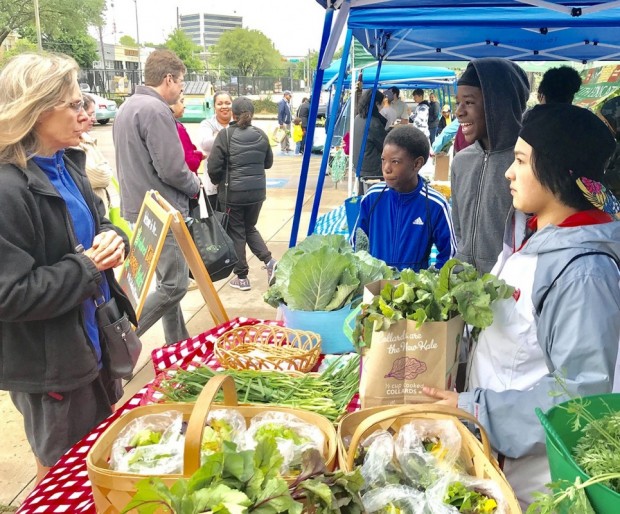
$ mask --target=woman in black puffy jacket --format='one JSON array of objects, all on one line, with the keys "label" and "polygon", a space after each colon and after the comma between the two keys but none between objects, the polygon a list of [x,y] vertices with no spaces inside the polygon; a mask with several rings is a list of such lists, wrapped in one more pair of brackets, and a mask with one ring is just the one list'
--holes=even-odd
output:
[{"label": "woman in black puffy jacket", "polygon": [[218,133],[208,160],[208,173],[212,182],[218,185],[218,199],[222,210],[228,214],[227,232],[233,240],[239,261],[234,269],[235,277],[230,282],[230,286],[244,291],[251,290],[251,285],[248,276],[249,268],[245,253],[246,243],[250,249],[266,266],[268,283],[270,282],[276,262],[256,227],[261,208],[266,198],[266,181],[265,170],[271,168],[273,161],[273,154],[267,135],[260,129],[252,125],[254,110],[253,102],[245,96],[234,100],[232,104],[233,122],[225,129]]}]

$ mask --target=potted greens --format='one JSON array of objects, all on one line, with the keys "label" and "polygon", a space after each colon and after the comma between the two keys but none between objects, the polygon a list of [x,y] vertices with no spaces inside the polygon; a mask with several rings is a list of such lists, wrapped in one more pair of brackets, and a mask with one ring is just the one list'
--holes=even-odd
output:
[{"label": "potted greens", "polygon": [[376,259],[364,251],[355,252],[342,235],[312,235],[285,253],[279,262],[275,274],[275,282],[264,295],[265,302],[280,310],[287,327],[313,331],[321,335],[322,353],[342,353],[354,350],[343,330],[344,321],[350,313],[352,301],[361,296],[365,285],[376,280],[392,278],[392,270],[383,261]]}]

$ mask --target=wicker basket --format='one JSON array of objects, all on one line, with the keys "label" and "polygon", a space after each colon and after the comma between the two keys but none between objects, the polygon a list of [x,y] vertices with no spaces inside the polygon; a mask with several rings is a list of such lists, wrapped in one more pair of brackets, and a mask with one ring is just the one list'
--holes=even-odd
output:
[{"label": "wicker basket", "polygon": [[[461,458],[467,465],[466,471],[473,476],[494,481],[501,490],[507,505],[509,514],[521,514],[522,510],[513,491],[492,455],[488,437],[476,418],[462,410],[438,404],[413,404],[415,405],[381,406],[364,409],[344,416],[338,424],[338,449],[339,467],[346,471],[352,470],[354,465],[355,450],[366,435],[378,429],[391,430],[397,433],[401,427],[414,419],[424,419],[431,420],[448,419],[454,421],[461,436],[462,441]],[[480,430],[482,442],[481,443],[459,419],[463,419],[476,425]],[[344,438],[351,438],[348,448],[344,445]]]},{"label": "wicker basket", "polygon": [[136,492],[136,484],[147,476],[132,473],[118,472],[110,469],[108,464],[113,444],[121,430],[133,420],[142,416],[172,410],[180,411],[188,422],[185,440],[183,474],[157,475],[169,487],[180,478],[191,476],[200,466],[200,446],[204,424],[216,394],[222,389],[224,393],[224,405],[214,404],[217,408],[227,407],[234,408],[248,421],[257,414],[267,411],[274,411],[290,413],[319,428],[325,436],[325,446],[323,450],[327,468],[331,470],[335,468],[337,447],[335,430],[330,421],[322,416],[311,412],[283,407],[239,405],[233,379],[224,375],[218,375],[207,383],[195,404],[179,403],[157,404],[137,407],[117,419],[99,438],[92,447],[86,458],[88,473],[92,488],[96,509],[99,514],[114,514],[123,510]]},{"label": "wicker basket", "polygon": [[321,340],[319,335],[313,332],[298,330],[277,326],[259,324],[237,327],[223,334],[215,343],[214,354],[222,366],[226,368],[243,370],[247,369],[262,370],[269,369],[281,371],[295,371],[308,372],[314,367],[321,353]]}]

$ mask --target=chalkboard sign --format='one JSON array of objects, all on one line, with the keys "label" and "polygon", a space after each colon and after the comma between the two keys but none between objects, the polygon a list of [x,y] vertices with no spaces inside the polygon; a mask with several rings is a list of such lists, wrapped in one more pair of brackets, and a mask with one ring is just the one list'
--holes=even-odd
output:
[{"label": "chalkboard sign", "polygon": [[131,302],[139,319],[145,301],[148,294],[151,281],[169,229],[173,215],[162,208],[155,198],[153,191],[148,191],[145,196],[133,233],[130,252],[122,266],[119,281],[120,285]]}]

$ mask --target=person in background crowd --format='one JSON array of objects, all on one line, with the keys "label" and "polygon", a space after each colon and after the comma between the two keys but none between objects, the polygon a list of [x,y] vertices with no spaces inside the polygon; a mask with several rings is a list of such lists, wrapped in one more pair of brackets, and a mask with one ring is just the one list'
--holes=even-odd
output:
[{"label": "person in background crowd", "polygon": [[382,105],[384,97],[380,91],[376,91],[375,102],[373,106],[370,105],[373,90],[368,89],[363,92],[358,105],[358,113],[354,120],[354,128],[352,150],[352,161],[354,169],[357,171],[360,156],[362,141],[364,137],[365,127],[367,118],[370,114],[371,119],[363,157],[361,162],[360,179],[373,179],[382,178],[381,169],[381,156],[383,149],[383,143],[387,133],[385,128],[386,120],[379,112],[379,107]]},{"label": "person in background crowd", "polygon": [[[548,104],[534,107],[525,121],[514,149],[514,161],[504,174],[508,180],[515,212],[506,225],[503,250],[491,272],[516,288],[512,297],[493,304],[493,324],[481,332],[470,356],[469,384],[465,393],[425,389],[424,393],[475,415],[488,433],[493,449],[499,453],[499,461],[525,512],[534,491],[546,491],[544,485],[550,481],[544,431],[535,414],[536,407],[544,411],[570,398],[620,391],[620,367],[618,359],[618,342],[620,338],[620,272],[620,223],[616,222],[620,205],[603,183],[605,164],[615,147],[614,139],[602,122],[592,112],[567,104]],[[525,212],[534,215],[528,221]]]},{"label": "person in background crowd", "polygon": [[385,128],[388,132],[393,127],[395,123],[399,123],[400,119],[398,114],[396,110],[392,105],[396,99],[392,90],[388,88],[384,93],[384,100],[381,108],[379,112],[386,120]]},{"label": "person in background crowd", "polygon": [[428,117],[429,136],[430,144],[433,144],[438,131],[439,124],[441,115],[440,114],[440,107],[439,103],[436,99],[435,93],[431,92],[429,96],[429,119]]},{"label": "person in background crowd", "polygon": [[246,243],[250,249],[265,265],[268,285],[271,281],[276,262],[256,227],[262,206],[266,198],[266,179],[265,170],[271,168],[273,161],[273,153],[267,135],[260,129],[252,125],[254,110],[253,102],[244,96],[233,100],[232,109],[234,121],[227,129],[219,131],[208,159],[208,170],[211,180],[218,185],[218,197],[220,204],[229,217],[227,231],[234,243],[237,256],[239,260],[233,271],[236,276],[228,283],[231,287],[245,291],[251,290],[251,285],[248,276],[249,268],[246,257]]},{"label": "person in background crowd", "polygon": [[103,202],[105,210],[104,216],[108,216],[110,205],[110,195],[107,189],[110,184],[113,175],[113,171],[110,165],[98,148],[96,139],[90,133],[96,121],[95,110],[95,103],[93,97],[87,94],[83,94],[84,108],[88,118],[84,125],[84,131],[80,137],[80,141],[79,148],[85,152],[86,156],[86,173],[95,194],[101,198]]},{"label": "person in background crowd", "polygon": [[[185,111],[184,98],[182,94],[177,101],[170,106],[175,119],[178,135],[184,151],[185,161],[188,167],[193,173],[197,174],[199,168],[201,163],[205,158],[205,154],[199,150],[197,148],[193,143],[184,125],[178,120],[183,117]],[[196,206],[197,200],[190,198],[190,211],[192,205]]]},{"label": "person in background crowd", "polygon": [[297,113],[297,117],[301,118],[301,125],[303,136],[301,142],[300,151],[303,155],[304,150],[310,110],[310,101],[308,97],[304,97],[301,104],[298,109]]},{"label": "person in background crowd", "polygon": [[[197,174],[201,163],[206,157],[193,143],[184,125],[179,121],[183,116],[185,111],[184,98],[182,94],[176,103],[169,105],[175,118],[178,135],[182,145],[187,166],[192,172]],[[200,218],[200,212],[197,198],[189,198],[189,208],[190,216],[194,218]],[[188,286],[188,291],[194,290],[198,287],[197,284],[190,274]]]},{"label": "person in background crowd", "polygon": [[413,97],[417,105],[414,111],[411,115],[410,119],[414,126],[419,129],[428,137],[430,137],[429,126],[429,119],[430,109],[429,102],[424,99],[424,91],[418,88],[413,91]]},{"label": "person in background crowd", "polygon": [[12,401],[23,417],[26,436],[36,459],[38,483],[64,453],[112,413],[114,404],[123,396],[121,381],[111,379],[102,359],[101,347],[93,297],[113,298],[133,323],[137,324],[133,309],[114,277],[113,268],[121,264],[129,249],[128,239],[103,216],[104,209],[101,199],[94,194],[85,173],[85,154],[77,148],[84,126],[88,121],[77,79],[79,67],[72,58],[58,54],[20,54],[8,62],[0,73],[0,199],[3,211],[0,221],[0,252],[3,262],[0,278],[0,353],[2,357],[0,389],[8,391]]},{"label": "person in background crowd", "polygon": [[[580,75],[574,68],[567,66],[560,66],[562,67],[548,69],[544,74],[538,88],[537,97],[539,104],[546,104],[557,103],[572,104],[575,94],[579,91],[582,81]],[[523,121],[524,123],[531,109],[527,109],[523,115]]]},{"label": "person in background crowd", "polygon": [[[382,171],[385,182],[373,185],[361,200],[360,212],[353,231],[353,245],[358,249],[365,249],[372,255],[399,269],[411,268],[417,271],[428,268],[432,244],[436,245],[439,251],[435,267],[440,268],[456,253],[456,242],[448,202],[442,195],[431,187],[425,179],[419,176],[419,171],[427,161],[429,154],[429,141],[422,132],[411,125],[396,126],[386,135],[382,155]],[[360,248],[358,244],[361,230],[368,241],[368,248]]]},{"label": "person in background crowd", "polygon": [[503,229],[512,203],[512,197],[504,176],[513,159],[513,150],[521,125],[522,114],[529,96],[529,84],[525,72],[516,64],[505,59],[491,58],[482,58],[471,61],[458,81],[456,114],[464,137],[471,145],[455,155],[451,167],[452,214],[458,245],[457,258],[474,265],[479,272],[489,272],[502,248]]},{"label": "person in background crowd", "polygon": [[575,94],[579,91],[582,81],[580,75],[574,68],[567,66],[563,66],[556,68],[551,68],[545,72],[538,88],[538,100],[540,104],[561,103],[572,104]]},{"label": "person in background crowd", "polygon": [[[189,198],[196,198],[200,190],[200,182],[197,176],[189,170],[174,118],[169,106],[177,102],[183,91],[186,68],[182,61],[170,50],[156,50],[147,57],[144,70],[145,86],[136,86],[136,92],[121,105],[113,126],[113,136],[120,187],[122,216],[130,223],[136,223],[146,192],[156,190],[185,218],[189,213]],[[187,291],[189,276],[189,267],[173,234],[170,230],[166,237],[156,268],[156,288],[147,297],[141,316],[137,334],[141,335],[161,318],[166,344],[172,344],[189,337],[180,304]]]},{"label": "person in background crowd", "polygon": [[438,128],[437,135],[441,134],[441,133],[446,127],[448,125],[455,119],[455,116],[452,114],[450,106],[447,104],[442,107],[441,116],[438,123]]},{"label": "person in background crowd", "polygon": [[[219,132],[229,126],[232,119],[232,98],[229,93],[222,91],[217,91],[213,97],[214,108],[215,114],[208,120],[203,120],[200,124],[200,128],[201,138],[200,147],[207,158],[209,155],[216,137]],[[207,195],[207,199],[215,211],[217,206],[217,185],[213,184],[209,178],[205,177],[204,183]]]},{"label": "person in background crowd", "polygon": [[405,124],[409,123],[409,110],[406,103],[400,99],[400,91],[398,87],[392,86],[387,90],[392,92],[393,96],[393,100],[390,101],[390,103],[395,112],[400,124]]},{"label": "person in background crowd", "polygon": [[290,102],[291,102],[292,95],[290,91],[287,90],[283,92],[283,97],[278,104],[278,122],[280,129],[284,130],[284,136],[280,142],[282,155],[287,155],[291,152],[290,143],[290,139],[291,123],[292,119]]},{"label": "person in background crowd", "polygon": [[303,130],[301,124],[302,120],[297,116],[293,121],[293,134],[292,132],[293,141],[295,144],[295,155],[301,155],[301,148],[303,137]]}]

